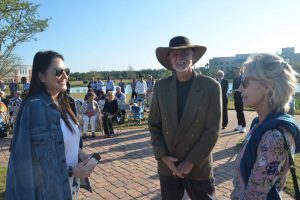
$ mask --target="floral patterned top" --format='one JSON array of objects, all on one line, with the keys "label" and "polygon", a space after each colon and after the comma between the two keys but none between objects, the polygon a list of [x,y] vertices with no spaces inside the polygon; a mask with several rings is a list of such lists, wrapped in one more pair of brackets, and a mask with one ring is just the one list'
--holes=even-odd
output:
[{"label": "floral patterned top", "polygon": [[[284,141],[281,133],[277,130],[270,130],[265,133],[262,138],[258,146],[257,153],[257,158],[250,175],[247,187],[245,185],[242,178],[240,170],[240,163],[244,153],[246,147],[248,142],[251,137],[251,134],[254,128],[247,134],[241,149],[236,158],[235,164],[236,176],[233,180],[234,189],[231,195],[231,199],[236,200],[260,200],[267,199],[267,196],[270,189],[275,185],[279,192],[281,191],[286,181],[288,170],[289,172],[288,155],[284,148]],[[295,142],[293,136],[289,133],[285,131],[285,136],[287,140],[288,144],[293,155],[295,151]]]}]

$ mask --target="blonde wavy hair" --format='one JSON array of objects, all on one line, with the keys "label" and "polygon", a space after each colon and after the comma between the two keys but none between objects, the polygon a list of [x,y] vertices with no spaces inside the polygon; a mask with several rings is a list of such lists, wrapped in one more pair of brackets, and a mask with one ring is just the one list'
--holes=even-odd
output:
[{"label": "blonde wavy hair", "polygon": [[259,53],[250,55],[243,65],[244,69],[244,76],[254,77],[259,79],[263,81],[268,81],[273,80],[273,86],[269,95],[269,104],[271,112],[283,112],[281,111],[287,112],[289,105],[290,98],[295,92],[297,85],[297,76],[298,76],[297,72],[293,70],[292,66],[287,63],[284,59],[277,55],[270,54],[266,53]]}]

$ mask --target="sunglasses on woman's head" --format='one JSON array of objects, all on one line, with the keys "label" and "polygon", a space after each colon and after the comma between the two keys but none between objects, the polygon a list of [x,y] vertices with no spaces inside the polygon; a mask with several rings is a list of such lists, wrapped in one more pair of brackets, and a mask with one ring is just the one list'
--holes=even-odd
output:
[{"label": "sunglasses on woman's head", "polygon": [[68,77],[70,73],[70,69],[68,68],[63,69],[61,68],[55,68],[54,70],[54,74],[57,78],[58,77],[62,76],[62,73],[65,72]]}]

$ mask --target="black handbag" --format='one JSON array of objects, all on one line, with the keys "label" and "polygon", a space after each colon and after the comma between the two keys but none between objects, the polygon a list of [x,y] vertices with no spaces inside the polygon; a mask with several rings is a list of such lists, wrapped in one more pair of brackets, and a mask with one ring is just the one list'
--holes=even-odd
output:
[{"label": "black handbag", "polygon": [[288,145],[287,141],[284,135],[283,130],[279,129],[278,129],[281,134],[282,134],[284,141],[285,148],[288,152],[289,162],[289,166],[292,177],[294,190],[296,200],[300,200],[300,196],[299,187],[296,174],[296,169],[294,161],[290,151],[290,149]]}]

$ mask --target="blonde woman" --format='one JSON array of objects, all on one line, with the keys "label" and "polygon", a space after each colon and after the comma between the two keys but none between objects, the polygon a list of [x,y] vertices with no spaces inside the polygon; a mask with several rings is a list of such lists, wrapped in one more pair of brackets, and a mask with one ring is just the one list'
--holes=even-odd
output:
[{"label": "blonde woman", "polygon": [[298,127],[291,116],[286,113],[288,108],[289,98],[295,91],[297,82],[295,72],[290,65],[285,62],[282,58],[276,55],[262,53],[250,56],[244,64],[244,75],[239,88],[243,101],[244,106],[254,109],[258,115],[253,121],[249,132],[246,137],[243,145],[237,156],[235,166],[236,172],[236,176],[233,181],[234,187],[231,198],[235,200],[244,199],[261,199],[274,200],[281,199],[279,193],[282,189],[286,181],[286,177],[289,170],[289,159],[288,152],[285,148],[285,139],[292,154],[300,152],[300,136]]}]

